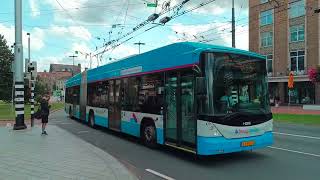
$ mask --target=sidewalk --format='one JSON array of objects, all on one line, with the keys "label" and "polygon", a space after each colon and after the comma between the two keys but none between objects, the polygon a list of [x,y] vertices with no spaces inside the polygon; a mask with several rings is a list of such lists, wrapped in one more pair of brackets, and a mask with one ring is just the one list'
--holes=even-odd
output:
[{"label": "sidewalk", "polygon": [[278,107],[271,107],[272,113],[277,114],[303,114],[316,115],[320,115],[320,111],[316,110],[304,110],[302,107],[298,106],[289,106],[291,107],[285,106],[280,106]]},{"label": "sidewalk", "polygon": [[66,131],[54,125],[50,125],[47,131],[49,136],[41,135],[41,128],[37,125],[33,128],[20,131],[13,131],[11,127],[0,127],[0,179],[10,179],[29,180],[39,179],[43,180],[48,179],[52,180],[55,179],[59,180],[66,179],[91,179],[118,180],[137,180],[137,178],[133,175],[121,164],[114,158],[100,149],[80,139]]}]

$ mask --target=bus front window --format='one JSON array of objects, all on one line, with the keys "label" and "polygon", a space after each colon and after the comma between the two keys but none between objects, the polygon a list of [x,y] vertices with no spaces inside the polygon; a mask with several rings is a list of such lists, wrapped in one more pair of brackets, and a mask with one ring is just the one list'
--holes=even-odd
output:
[{"label": "bus front window", "polygon": [[206,66],[205,70],[207,87],[207,114],[220,115],[225,115],[239,112],[246,113],[260,114],[263,113],[270,113],[268,101],[266,75],[265,60],[247,56],[233,54],[219,53],[218,54],[208,53],[205,62]]}]

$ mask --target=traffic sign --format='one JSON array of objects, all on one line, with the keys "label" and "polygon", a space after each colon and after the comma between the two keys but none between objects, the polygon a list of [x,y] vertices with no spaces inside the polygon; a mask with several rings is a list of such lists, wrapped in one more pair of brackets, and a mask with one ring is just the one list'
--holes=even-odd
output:
[{"label": "traffic sign", "polygon": [[157,4],[155,3],[147,3],[147,7],[157,7]]},{"label": "traffic sign", "polygon": [[288,82],[288,88],[291,89],[294,87],[294,73],[292,72],[290,72]]}]

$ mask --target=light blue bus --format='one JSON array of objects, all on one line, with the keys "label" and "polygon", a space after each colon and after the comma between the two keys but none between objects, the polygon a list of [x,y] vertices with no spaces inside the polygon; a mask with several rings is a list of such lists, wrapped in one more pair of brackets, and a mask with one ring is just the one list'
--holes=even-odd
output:
[{"label": "light blue bus", "polygon": [[158,144],[165,145],[201,155],[211,155],[251,150],[268,146],[273,143],[272,131],[273,127],[271,110],[270,111],[265,57],[255,53],[237,49],[199,43],[183,42],[169,45],[138,55],[133,56],[93,69],[85,71],[67,80],[66,85],[65,111],[72,117],[88,123],[91,127],[100,126],[141,138],[146,145],[152,147]]}]

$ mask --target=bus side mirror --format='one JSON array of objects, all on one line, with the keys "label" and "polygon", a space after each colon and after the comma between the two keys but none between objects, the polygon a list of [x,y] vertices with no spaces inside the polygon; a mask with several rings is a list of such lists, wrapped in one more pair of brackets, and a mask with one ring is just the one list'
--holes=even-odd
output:
[{"label": "bus side mirror", "polygon": [[207,93],[206,91],[206,87],[205,78],[203,77],[197,77],[196,80],[196,94],[198,95],[202,95]]}]

